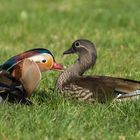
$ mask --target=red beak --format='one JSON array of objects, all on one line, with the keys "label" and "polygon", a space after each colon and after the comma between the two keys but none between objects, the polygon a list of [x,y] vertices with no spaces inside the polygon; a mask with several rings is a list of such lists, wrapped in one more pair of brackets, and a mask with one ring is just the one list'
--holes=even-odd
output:
[{"label": "red beak", "polygon": [[63,66],[62,65],[55,62],[54,63],[51,69],[52,70],[64,70]]}]

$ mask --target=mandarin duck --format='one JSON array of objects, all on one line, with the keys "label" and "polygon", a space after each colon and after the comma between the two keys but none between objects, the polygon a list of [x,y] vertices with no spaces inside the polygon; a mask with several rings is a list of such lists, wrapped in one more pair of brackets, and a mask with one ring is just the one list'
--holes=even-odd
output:
[{"label": "mandarin duck", "polygon": [[[22,53],[15,56],[6,61],[2,66],[1,64],[0,79],[0,93],[1,99],[9,98],[7,99],[10,101],[11,101],[25,102],[27,97],[28,99],[32,94],[33,91],[36,87],[41,79],[41,72],[48,70],[61,70],[63,69],[62,65],[61,65],[57,63],[56,62],[53,55],[52,54],[49,50],[41,48],[36,48],[38,49],[33,49]],[[19,86],[20,88],[20,89],[18,88]],[[28,102],[30,102],[29,99]]]},{"label": "mandarin duck", "polygon": [[72,47],[63,53],[64,55],[67,54],[72,54],[76,53],[78,56],[78,58],[75,63],[63,72],[60,75],[57,80],[56,84],[56,88],[59,93],[64,96],[69,96],[67,97],[75,98],[82,101],[86,101],[104,103],[107,101],[112,100],[121,100],[130,98],[140,94],[140,82],[132,80],[114,77],[104,76],[85,76],[83,75],[85,71],[94,66],[96,61],[97,56],[95,46],[95,44],[88,40],[82,39],[80,39],[73,42]]}]

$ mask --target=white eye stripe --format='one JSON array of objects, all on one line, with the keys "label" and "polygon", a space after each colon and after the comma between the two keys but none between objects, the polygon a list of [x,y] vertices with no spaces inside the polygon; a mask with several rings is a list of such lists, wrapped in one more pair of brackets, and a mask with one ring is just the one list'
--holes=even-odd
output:
[{"label": "white eye stripe", "polygon": [[44,53],[45,54],[41,54],[30,57],[28,59],[33,61],[36,62],[41,62],[42,64],[42,61],[46,60],[47,62],[47,58],[49,55],[52,56],[50,54],[46,54]]}]

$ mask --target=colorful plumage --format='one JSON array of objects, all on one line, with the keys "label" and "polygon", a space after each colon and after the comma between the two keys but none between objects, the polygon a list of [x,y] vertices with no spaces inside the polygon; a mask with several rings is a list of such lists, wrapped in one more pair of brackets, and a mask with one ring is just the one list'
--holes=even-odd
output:
[{"label": "colorful plumage", "polygon": [[29,59],[37,63],[39,67],[41,72],[43,71],[52,69],[61,70],[63,69],[61,65],[56,63],[54,57],[50,51],[46,49],[42,48],[35,48],[37,49],[32,49],[24,52],[15,56],[14,56],[6,61],[3,65],[2,64],[0,69],[3,70],[11,72],[15,69],[16,69],[17,64],[21,61],[25,59]]},{"label": "colorful plumage", "polygon": [[31,104],[31,100],[30,102],[28,99],[31,95],[34,90],[38,84],[41,78],[40,70],[39,69],[36,63],[27,59],[25,59],[19,63],[19,67],[22,67],[22,69],[16,69],[16,73],[19,75],[18,78],[18,79],[12,76],[9,72],[1,71],[0,72],[0,95],[1,101],[6,99],[11,102],[15,102],[27,104]]},{"label": "colorful plumage", "polygon": [[138,81],[130,80],[121,78],[105,76],[83,76],[84,72],[94,65],[96,61],[97,56],[95,46],[91,41],[83,39],[81,39],[74,42],[73,41],[72,47],[63,53],[64,54],[71,54],[75,53],[79,56],[75,63],[63,72],[58,78],[56,85],[57,90],[63,95],[79,99],[80,100],[85,101],[96,102],[94,101],[101,102],[105,102],[111,99],[120,100],[124,99],[125,98],[136,97],[134,96],[140,95],[140,82]]},{"label": "colorful plumage", "polygon": [[[0,101],[2,97],[2,99],[5,99],[7,97],[9,101],[26,101],[26,98],[29,98],[32,94],[33,91],[36,87],[41,79],[41,72],[48,70],[61,70],[63,69],[62,65],[61,65],[57,63],[56,62],[53,55],[52,54],[49,50],[42,48],[38,48],[36,49],[32,49],[12,57],[13,58],[8,59],[0,68]],[[21,90],[18,89],[19,85],[21,88]]]}]

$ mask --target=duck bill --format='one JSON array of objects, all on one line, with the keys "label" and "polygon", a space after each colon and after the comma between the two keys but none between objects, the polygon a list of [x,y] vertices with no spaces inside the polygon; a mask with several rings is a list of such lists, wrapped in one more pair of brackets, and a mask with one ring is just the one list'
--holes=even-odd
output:
[{"label": "duck bill", "polygon": [[75,53],[75,50],[72,48],[70,48],[62,53],[64,54],[62,55],[71,54]]},{"label": "duck bill", "polygon": [[52,70],[58,70],[59,71],[64,70],[63,66],[62,65],[55,62],[54,63],[51,69]]}]

